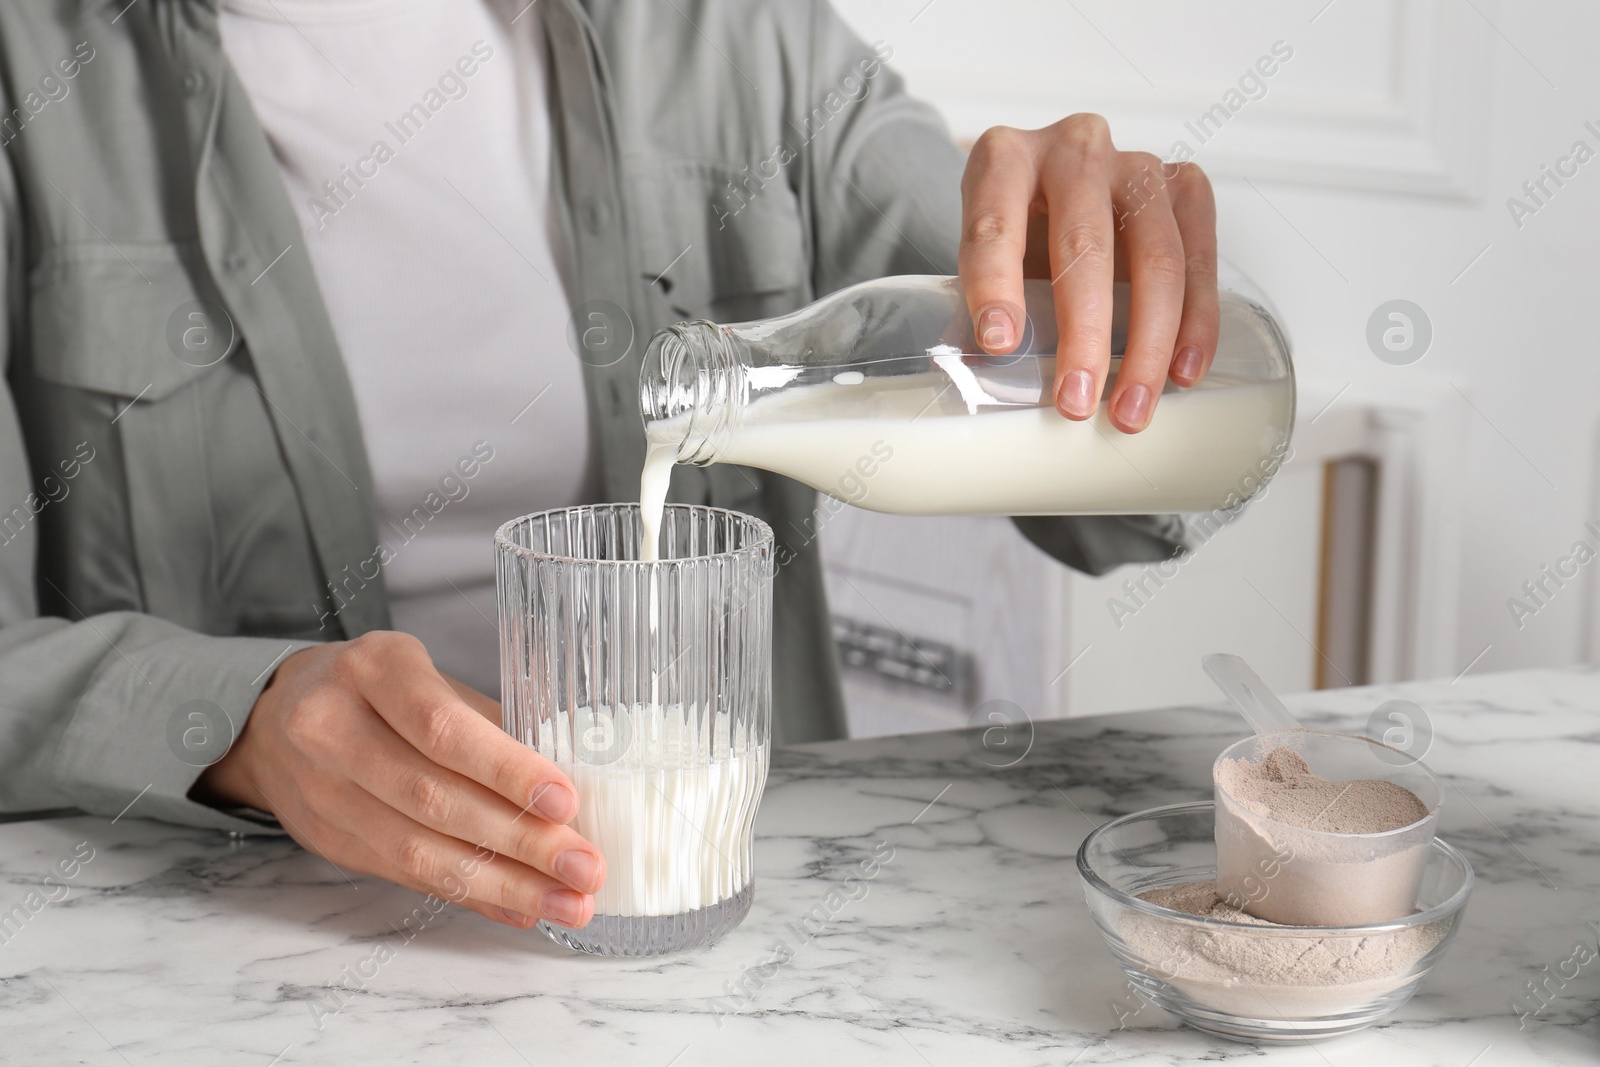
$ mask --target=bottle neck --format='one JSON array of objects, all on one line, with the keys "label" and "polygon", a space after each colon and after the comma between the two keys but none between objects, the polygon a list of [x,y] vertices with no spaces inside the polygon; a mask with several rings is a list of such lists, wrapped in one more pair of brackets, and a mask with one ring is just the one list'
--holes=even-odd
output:
[{"label": "bottle neck", "polygon": [[646,349],[640,381],[640,407],[649,443],[674,446],[675,462],[702,465],[712,462],[749,394],[745,368],[737,354],[742,347],[734,330],[703,320],[671,325],[655,333]]}]

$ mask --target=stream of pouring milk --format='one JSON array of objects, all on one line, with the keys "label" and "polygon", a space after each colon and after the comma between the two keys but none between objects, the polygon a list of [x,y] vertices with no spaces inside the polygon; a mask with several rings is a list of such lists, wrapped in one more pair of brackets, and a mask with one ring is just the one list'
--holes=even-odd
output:
[{"label": "stream of pouring milk", "polygon": [[658,434],[648,440],[647,453],[641,477],[640,498],[641,526],[640,560],[646,562],[658,561],[660,531],[666,497],[677,449],[675,441],[663,439]]}]

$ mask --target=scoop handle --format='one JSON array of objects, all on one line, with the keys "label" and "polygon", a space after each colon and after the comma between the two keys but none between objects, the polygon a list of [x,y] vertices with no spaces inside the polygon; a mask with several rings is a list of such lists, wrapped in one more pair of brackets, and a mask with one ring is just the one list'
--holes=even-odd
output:
[{"label": "scoop handle", "polygon": [[1239,655],[1208,654],[1201,660],[1204,670],[1257,734],[1285,730],[1303,729],[1302,725],[1252,668]]}]

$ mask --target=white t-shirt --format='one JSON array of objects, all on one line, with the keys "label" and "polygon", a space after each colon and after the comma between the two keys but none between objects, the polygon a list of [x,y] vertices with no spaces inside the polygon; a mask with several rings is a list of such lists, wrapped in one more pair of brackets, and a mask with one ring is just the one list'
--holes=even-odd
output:
[{"label": "white t-shirt", "polygon": [[484,0],[223,0],[222,40],[265,129],[288,187],[351,379],[372,469],[395,627],[421,637],[440,669],[492,695],[498,693],[498,648],[492,536],[499,523],[527,512],[594,500],[599,488],[580,362],[567,341],[571,313],[553,241],[551,137],[539,20],[523,2]]}]

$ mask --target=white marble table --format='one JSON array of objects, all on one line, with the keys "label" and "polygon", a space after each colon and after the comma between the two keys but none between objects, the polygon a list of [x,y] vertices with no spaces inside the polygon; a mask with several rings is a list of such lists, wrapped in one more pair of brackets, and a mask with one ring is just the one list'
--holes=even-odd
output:
[{"label": "white marble table", "polygon": [[[967,733],[808,746],[779,753],[758,824],[756,905],[743,925],[710,950],[683,957],[636,961],[583,958],[453,908],[397,934],[422,898],[373,879],[347,876],[282,839],[241,840],[138,820],[75,817],[0,824],[0,913],[37,891],[50,900],[20,924],[0,928],[0,1059],[8,1063],[187,1064],[411,1063],[696,1065],[999,1064],[1175,1063],[1260,1056],[1260,1051],[1180,1028],[1130,993],[1091,924],[1071,857],[1088,829],[1116,813],[1207,795],[1212,756],[1240,731],[1232,716],[1213,709],[1180,709],[1040,724],[1032,750],[1017,766],[997,771],[974,756]],[[1303,696],[1290,703],[1314,723],[1359,731],[1380,701],[1403,695],[1426,709],[1436,733],[1427,761],[1448,780],[1442,832],[1475,863],[1479,885],[1452,953],[1393,1022],[1348,1038],[1270,1053],[1275,1063],[1329,1065],[1427,1064],[1448,1067],[1600,1062],[1600,960],[1561,986],[1550,976],[1600,931],[1600,673],[1543,671]],[[1546,982],[1548,1005],[1519,1023],[1510,1002],[1533,1008],[1529,979]],[[875,851],[893,856],[866,880],[857,865]],[[57,863],[93,852],[67,879]]]}]

